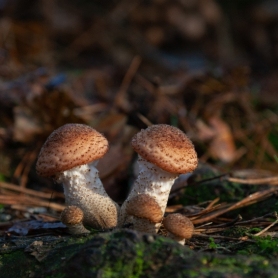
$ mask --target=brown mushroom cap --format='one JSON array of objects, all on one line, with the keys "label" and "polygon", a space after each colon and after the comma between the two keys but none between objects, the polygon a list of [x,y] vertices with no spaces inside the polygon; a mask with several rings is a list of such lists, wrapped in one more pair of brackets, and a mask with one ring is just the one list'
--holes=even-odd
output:
[{"label": "brown mushroom cap", "polygon": [[174,235],[181,238],[187,239],[191,238],[194,231],[194,226],[190,219],[183,215],[179,213],[172,213],[163,219],[163,224],[166,230],[168,231]]},{"label": "brown mushroom cap", "polygon": [[129,215],[149,220],[151,222],[155,223],[159,223],[162,219],[163,214],[157,202],[150,196],[146,194],[140,194],[136,196],[127,201],[126,209],[126,213]]},{"label": "brown mushroom cap", "polygon": [[179,129],[175,127],[163,124],[151,126],[144,130],[142,130],[133,137],[132,141],[132,145],[134,149],[141,157],[168,172],[178,174],[190,172],[194,170],[197,166],[198,161],[196,152],[194,146],[189,138]]},{"label": "brown mushroom cap", "polygon": [[78,224],[82,222],[84,216],[83,211],[79,208],[75,206],[69,206],[65,208],[61,214],[60,218],[62,223],[63,223],[66,225],[74,225]]},{"label": "brown mushroom cap", "polygon": [[102,157],[108,150],[108,141],[104,136],[92,128],[92,127],[81,124],[66,124],[52,132],[42,147],[38,159],[36,166],[36,170],[39,175],[47,177],[53,176],[57,173],[65,171],[81,165],[89,163]]}]

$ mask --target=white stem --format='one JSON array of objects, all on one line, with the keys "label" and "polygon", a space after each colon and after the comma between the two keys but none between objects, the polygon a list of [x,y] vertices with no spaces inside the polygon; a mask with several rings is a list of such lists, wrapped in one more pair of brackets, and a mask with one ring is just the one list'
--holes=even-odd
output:
[{"label": "white stem", "polygon": [[[165,171],[149,162],[148,162],[139,156],[138,160],[139,172],[138,178],[136,180],[133,187],[126,200],[122,205],[121,210],[119,224],[122,225],[125,223],[128,216],[126,214],[126,205],[129,200],[139,194],[147,194],[154,198],[160,207],[163,215],[164,214],[166,207],[170,191],[173,184],[175,180],[179,175],[171,173]],[[154,224],[157,231],[159,228],[161,223]]]},{"label": "white stem", "polygon": [[153,234],[157,233],[157,227],[156,227],[158,223],[153,223],[146,219],[139,218],[135,217],[134,216],[132,222],[133,226],[132,229],[133,229],[140,232],[149,233]]},{"label": "white stem", "polygon": [[82,209],[84,216],[84,223],[93,228],[98,229],[112,228],[117,226],[119,209],[118,205],[114,202],[111,199],[106,192],[98,175],[98,170],[95,168],[96,162],[94,163],[82,165],[60,173],[58,177],[58,181],[63,183],[66,205],[74,205]]}]

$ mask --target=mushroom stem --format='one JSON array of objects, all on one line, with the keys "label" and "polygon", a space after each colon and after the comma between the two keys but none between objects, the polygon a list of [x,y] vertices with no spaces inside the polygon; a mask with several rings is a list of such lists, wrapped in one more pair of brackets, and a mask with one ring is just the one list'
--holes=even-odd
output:
[{"label": "mushroom stem", "polygon": [[86,229],[82,223],[78,223],[80,224],[73,224],[75,225],[66,224],[68,225],[64,224],[67,226],[69,234],[86,234],[90,233],[90,231]]},{"label": "mushroom stem", "polygon": [[84,224],[96,229],[112,228],[117,226],[119,211],[119,206],[113,201],[111,199],[106,192],[98,175],[98,171],[95,167],[98,161],[94,161],[93,163],[82,165],[60,173],[56,175],[57,181],[63,183],[66,205],[73,205],[81,208],[84,214]]},{"label": "mushroom stem", "polygon": [[[127,198],[123,204],[121,208],[119,221],[119,225],[122,225],[126,223],[128,219],[128,216],[126,212],[126,206],[130,199],[140,194],[147,194],[155,199],[161,210],[163,215],[165,211],[170,191],[173,184],[175,180],[179,175],[167,172],[158,167],[139,156],[138,160],[139,172],[138,178],[136,180],[132,189]],[[162,223],[155,223],[155,227],[156,233]]]},{"label": "mushroom stem", "polygon": [[157,226],[158,223],[154,223],[150,221],[147,219],[145,219],[133,217],[132,225],[132,229],[136,230],[140,232],[155,234],[158,231],[156,226]]}]

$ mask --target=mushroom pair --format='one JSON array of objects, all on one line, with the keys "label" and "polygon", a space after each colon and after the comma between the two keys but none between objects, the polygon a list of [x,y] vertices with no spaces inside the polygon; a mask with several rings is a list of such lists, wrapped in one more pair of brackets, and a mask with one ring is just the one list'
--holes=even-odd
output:
[{"label": "mushroom pair", "polygon": [[[132,223],[135,229],[146,232],[155,233],[159,230],[167,204],[168,199],[171,188],[176,178],[181,174],[193,171],[197,166],[198,161],[196,152],[191,141],[182,131],[175,127],[163,124],[151,126],[144,130],[142,130],[133,137],[132,141],[132,145],[139,156],[138,160],[139,170],[139,174],[129,195],[123,204],[120,211],[120,225],[127,223]],[[167,228],[171,226],[166,222]]]},{"label": "mushroom pair", "polygon": [[[156,233],[160,227],[163,217],[172,185],[179,174],[193,171],[197,165],[197,156],[193,145],[189,138],[179,129],[168,125],[153,125],[135,135],[132,140],[132,146],[139,155],[138,161],[140,170],[139,175],[128,197],[121,208],[108,196],[98,176],[98,172],[96,168],[97,160],[103,156],[108,150],[108,143],[106,138],[89,126],[78,124],[67,124],[54,131],[48,138],[41,150],[37,163],[37,173],[42,176],[53,177],[58,181],[63,183],[66,203],[69,207],[62,213],[62,220],[70,229],[71,233],[88,232],[82,225],[84,224],[96,229],[111,228],[131,222],[136,230],[152,233]],[[70,215],[78,215],[72,220]]]},{"label": "mushroom pair", "polygon": [[106,229],[116,227],[118,224],[119,206],[108,196],[98,176],[98,171],[95,167],[98,161],[108,150],[108,141],[104,136],[92,128],[88,126],[80,124],[66,124],[53,132],[48,138],[41,149],[36,166],[36,170],[39,175],[46,177],[52,177],[57,181],[63,183],[65,197],[65,201],[68,206],[62,214],[61,217],[62,222],[69,227],[71,233],[89,232],[84,228],[79,228],[85,225],[97,229]]}]

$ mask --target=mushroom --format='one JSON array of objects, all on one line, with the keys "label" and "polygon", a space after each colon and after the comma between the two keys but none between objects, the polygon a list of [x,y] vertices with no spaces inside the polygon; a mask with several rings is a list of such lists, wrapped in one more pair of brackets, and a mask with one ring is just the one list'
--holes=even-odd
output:
[{"label": "mushroom", "polygon": [[135,196],[127,201],[126,206],[126,213],[131,216],[133,216],[132,223],[134,229],[141,232],[152,233],[156,233],[155,223],[161,223],[163,215],[159,205],[157,203],[152,197],[146,194],[141,194],[136,196]]},{"label": "mushroom", "polygon": [[[147,194],[154,198],[160,207],[162,214],[164,214],[171,188],[176,178],[182,173],[187,173],[193,171],[197,166],[198,161],[194,146],[191,141],[182,131],[175,127],[163,124],[151,126],[144,130],[142,130],[133,137],[132,142],[132,146],[139,156],[138,158],[139,174],[130,193],[121,208],[119,223],[122,226],[127,220],[126,205],[129,200],[139,194]],[[161,223],[156,223],[156,229],[158,232]]]},{"label": "mushroom", "polygon": [[103,229],[116,227],[118,222],[119,207],[107,194],[98,175],[98,171],[95,167],[98,161],[108,150],[108,141],[104,136],[92,128],[82,124],[66,124],[56,130],[48,137],[39,154],[36,166],[36,170],[39,175],[46,177],[54,177],[56,181],[63,183],[66,204],[79,207],[84,212],[84,224],[96,229]]},{"label": "mushroom", "polygon": [[62,223],[66,225],[68,229],[70,234],[79,234],[90,233],[90,231],[85,228],[82,222],[84,217],[83,211],[79,208],[75,206],[67,206],[63,211],[61,214],[60,218]]},{"label": "mushroom", "polygon": [[194,230],[194,226],[190,219],[183,215],[179,213],[172,213],[165,217],[162,222],[164,227],[167,231],[168,235],[167,236],[175,240],[181,244],[184,245],[185,241],[185,239],[189,239],[192,237]]}]

